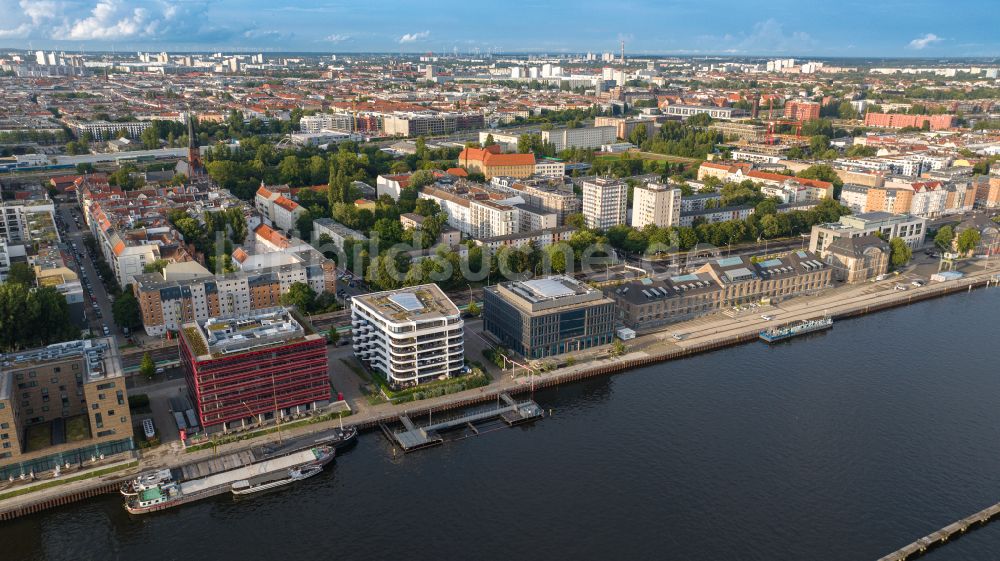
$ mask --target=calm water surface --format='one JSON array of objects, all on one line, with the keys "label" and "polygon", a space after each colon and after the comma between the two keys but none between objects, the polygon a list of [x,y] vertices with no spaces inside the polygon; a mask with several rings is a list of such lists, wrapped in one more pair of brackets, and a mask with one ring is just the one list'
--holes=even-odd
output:
[{"label": "calm water surface", "polygon": [[[1000,500],[1000,336],[1000,289],[988,289],[838,323],[833,330],[772,347],[753,344],[537,393],[536,400],[555,414],[533,426],[501,430],[396,459],[382,436],[368,433],[326,473],[284,490],[238,502],[224,496],[150,516],[129,518],[117,497],[103,497],[0,525],[0,560],[313,560],[442,559],[593,560],[622,559],[737,560],[869,560]],[[993,523],[923,557],[928,561],[1000,558],[1000,523]]]}]

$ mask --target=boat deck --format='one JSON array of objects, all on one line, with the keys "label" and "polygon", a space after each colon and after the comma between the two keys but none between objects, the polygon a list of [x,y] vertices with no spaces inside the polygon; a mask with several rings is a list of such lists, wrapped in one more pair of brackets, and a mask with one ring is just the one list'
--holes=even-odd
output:
[{"label": "boat deck", "polygon": [[234,469],[252,464],[259,459],[251,450],[243,450],[234,453],[214,458],[183,466],[182,471],[183,480],[190,480],[207,477],[219,473],[229,471]]},{"label": "boat deck", "polygon": [[319,458],[312,448],[298,452],[248,465],[220,473],[216,473],[193,481],[185,481],[181,486],[184,495],[199,494],[213,494],[228,491],[231,484],[236,481],[247,480],[285,470],[295,466],[315,461]]}]

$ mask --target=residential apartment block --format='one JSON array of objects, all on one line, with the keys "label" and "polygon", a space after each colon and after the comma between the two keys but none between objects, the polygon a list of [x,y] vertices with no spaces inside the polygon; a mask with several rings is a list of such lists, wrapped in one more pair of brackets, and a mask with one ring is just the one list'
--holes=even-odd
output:
[{"label": "residential apartment block", "polygon": [[285,250],[249,255],[242,249],[234,250],[233,261],[241,270],[229,274],[174,278],[156,273],[141,274],[134,277],[133,291],[139,303],[145,331],[148,335],[159,336],[171,331],[177,331],[187,322],[203,322],[213,318],[250,315],[280,305],[281,297],[295,283],[307,284],[318,293],[336,293],[336,264],[300,240],[293,238]]},{"label": "residential apartment block", "polygon": [[627,185],[622,181],[599,177],[581,182],[583,197],[582,213],[589,229],[607,229],[627,222]]},{"label": "residential apartment block", "polygon": [[360,295],[352,298],[352,340],[355,356],[369,367],[381,373],[393,387],[410,386],[440,378],[459,375],[464,367],[464,324],[459,310],[436,284],[427,284],[403,289]]},{"label": "residential apartment block", "polygon": [[805,121],[816,120],[820,118],[820,109],[821,105],[817,102],[793,100],[785,103],[784,110],[784,117],[787,119],[806,122]]},{"label": "residential apartment block", "polygon": [[878,113],[870,112],[865,115],[864,126],[887,128],[901,128],[912,127],[921,128],[927,125],[930,130],[946,130],[953,127],[955,116],[943,114],[937,115],[918,115]]},{"label": "residential apartment block", "polygon": [[299,204],[283,194],[269,189],[262,183],[255,195],[254,203],[256,208],[269,224],[281,230],[288,232],[296,228],[296,220],[307,211]]},{"label": "residential apartment block", "polygon": [[68,126],[79,136],[89,135],[93,140],[109,140],[115,138],[124,131],[125,135],[130,138],[138,138],[144,130],[153,124],[149,121],[135,121],[115,122],[99,121],[71,121]]},{"label": "residential apartment block", "polygon": [[636,186],[633,191],[633,206],[631,224],[634,228],[641,228],[651,224],[661,228],[679,225],[681,208],[681,190],[665,184],[649,182],[644,185]]},{"label": "residential apartment block", "polygon": [[609,126],[602,126],[599,121],[595,121],[595,127],[566,128],[541,131],[542,141],[553,145],[557,153],[570,148],[596,149],[603,145],[615,142],[617,127],[613,125]]},{"label": "residential apartment block", "polygon": [[97,457],[130,451],[134,448],[133,432],[126,388],[117,348],[112,337],[59,343],[42,348],[1,355],[0,366],[0,479],[16,478],[33,473],[37,474],[67,464],[79,465]]}]

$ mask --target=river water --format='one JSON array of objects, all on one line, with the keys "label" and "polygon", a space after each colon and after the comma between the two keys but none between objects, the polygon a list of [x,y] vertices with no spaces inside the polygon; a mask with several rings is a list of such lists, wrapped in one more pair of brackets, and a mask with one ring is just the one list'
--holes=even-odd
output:
[{"label": "river water", "polygon": [[[370,432],[323,474],[289,488],[237,502],[227,495],[145,517],[129,517],[114,496],[102,497],[0,525],[0,557],[3,561],[108,559],[189,561],[445,559],[590,560],[626,559],[729,560],[872,560],[1000,499],[1000,356],[997,324],[1000,290],[994,288],[948,297],[839,323],[832,330],[776,345],[752,344],[539,392],[534,398],[554,415],[531,426],[499,430],[402,457],[394,454],[382,435]],[[1000,551],[1000,525],[997,521],[924,556],[927,561],[994,559]]]}]

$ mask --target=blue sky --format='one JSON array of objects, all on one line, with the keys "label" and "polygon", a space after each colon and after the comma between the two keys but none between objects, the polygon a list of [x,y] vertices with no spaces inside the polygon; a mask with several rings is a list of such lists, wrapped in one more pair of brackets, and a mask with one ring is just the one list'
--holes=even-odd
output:
[{"label": "blue sky", "polygon": [[928,57],[1000,55],[1000,11],[995,0],[842,0],[838,2],[807,0],[734,1],[540,0],[515,1],[473,0],[434,0],[427,2],[396,0],[339,1],[309,0],[277,1],[255,0],[0,0],[0,47],[84,50],[210,50],[364,52],[469,52],[496,48],[502,51],[571,52],[618,50],[619,41],[625,39],[628,53]]}]

